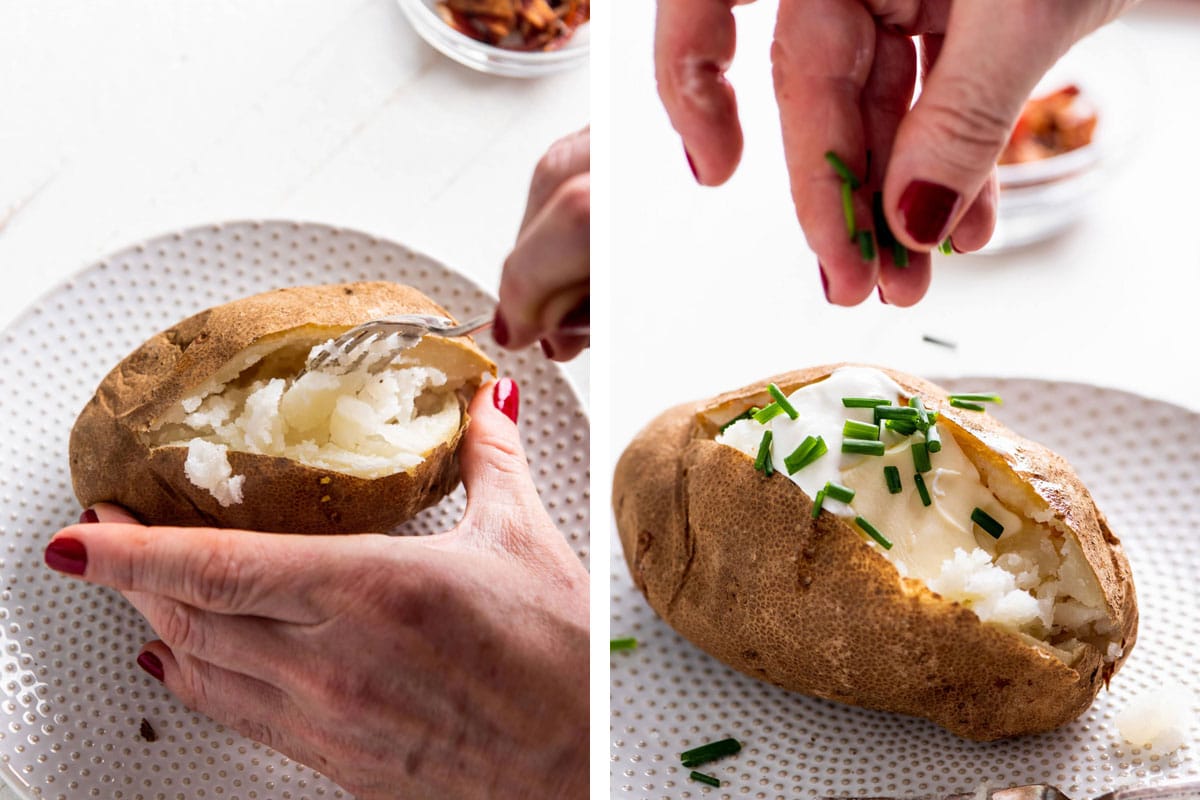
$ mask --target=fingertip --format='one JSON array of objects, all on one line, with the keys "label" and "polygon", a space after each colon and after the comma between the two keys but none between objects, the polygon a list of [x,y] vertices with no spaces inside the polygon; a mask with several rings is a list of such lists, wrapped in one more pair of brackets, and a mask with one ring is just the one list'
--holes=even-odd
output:
[{"label": "fingertip", "polygon": [[910,307],[918,303],[926,294],[931,283],[931,258],[928,253],[910,252],[908,266],[900,269],[892,264],[884,265],[880,272],[879,285],[881,297],[885,297],[887,304],[899,307]]},{"label": "fingertip", "polygon": [[879,266],[877,256],[868,261],[863,261],[856,251],[854,258],[842,258],[829,264],[821,261],[823,282],[827,301],[834,305],[849,307],[858,305],[872,295],[876,286]]},{"label": "fingertip", "polygon": [[174,667],[173,655],[168,647],[158,639],[145,645],[136,658],[136,665],[153,678],[161,683],[166,683],[166,666],[165,661],[170,661]]}]

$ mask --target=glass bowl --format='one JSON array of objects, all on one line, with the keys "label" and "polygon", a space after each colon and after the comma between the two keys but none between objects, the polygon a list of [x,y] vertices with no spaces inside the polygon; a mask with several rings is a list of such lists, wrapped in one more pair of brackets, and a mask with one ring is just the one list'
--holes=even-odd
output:
[{"label": "glass bowl", "polygon": [[1042,78],[1032,96],[1039,97],[1073,83],[1081,88],[1081,99],[1095,108],[1098,119],[1092,142],[1081,148],[1042,160],[998,166],[999,197],[996,230],[983,253],[997,253],[1043,241],[1060,233],[1087,214],[1092,199],[1106,187],[1115,171],[1134,146],[1138,133],[1150,124],[1144,102],[1146,73],[1141,54],[1127,28],[1118,23],[1107,26],[1081,41]]},{"label": "glass bowl", "polygon": [[546,51],[516,51],[495,47],[479,41],[459,32],[444,22],[435,10],[436,0],[397,0],[401,9],[418,34],[433,48],[463,65],[482,72],[509,77],[531,78],[550,74],[586,64],[589,56],[590,25],[585,24],[576,29],[568,41],[558,49]]}]

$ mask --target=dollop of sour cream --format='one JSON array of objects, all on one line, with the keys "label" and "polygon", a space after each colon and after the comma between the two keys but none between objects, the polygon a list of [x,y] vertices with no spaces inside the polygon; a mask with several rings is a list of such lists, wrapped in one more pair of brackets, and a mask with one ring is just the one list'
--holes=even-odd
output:
[{"label": "dollop of sour cream", "polygon": [[[937,424],[942,450],[930,454],[931,470],[923,474],[932,503],[925,507],[916,486],[912,444],[924,442],[924,434],[902,435],[882,426],[880,437],[886,448],[882,456],[842,453],[844,421],[874,422],[872,408],[846,408],[841,400],[847,397],[877,397],[898,405],[908,404],[905,391],[885,373],[866,367],[843,367],[819,382],[799,388],[787,397],[798,414],[794,421],[784,413],[762,424],[750,418],[734,422],[715,440],[755,458],[765,431],[772,431],[771,458],[775,471],[800,487],[811,498],[830,482],[841,484],[856,492],[848,504],[826,497],[821,508],[851,522],[861,516],[894,545],[886,550],[869,537],[864,540],[891,560],[901,575],[920,579],[932,590],[972,608],[984,620],[1017,630],[1039,620],[1049,626],[1052,609],[1016,584],[1016,576],[995,564],[995,541],[970,519],[975,507],[983,510],[1011,533],[1022,529],[1022,520],[1002,505],[983,483],[978,472],[943,424]],[[784,461],[808,436],[823,437],[829,452],[811,464],[789,475]],[[884,471],[888,465],[898,468],[903,491],[895,495],[889,492]]]}]

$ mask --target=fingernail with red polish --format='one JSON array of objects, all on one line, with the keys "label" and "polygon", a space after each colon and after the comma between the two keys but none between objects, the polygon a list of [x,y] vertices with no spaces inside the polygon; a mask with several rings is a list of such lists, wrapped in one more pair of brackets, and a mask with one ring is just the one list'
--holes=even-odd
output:
[{"label": "fingernail with red polish", "polygon": [[82,575],[86,572],[87,560],[87,554],[83,543],[76,539],[63,537],[56,539],[47,545],[44,555],[45,564],[58,571],[74,575]]},{"label": "fingernail with red polish", "polygon": [[99,521],[97,513],[93,509],[89,508],[80,513],[79,524],[91,524],[98,523]]},{"label": "fingernail with red polish", "polygon": [[510,336],[507,324],[500,312],[497,310],[494,317],[492,334],[496,343],[503,347],[507,345],[510,339]]},{"label": "fingernail with red polish", "polygon": [[941,242],[945,235],[947,225],[958,209],[961,202],[961,196],[954,190],[939,184],[922,180],[913,180],[905,189],[899,201],[898,208],[904,219],[905,229],[912,238],[923,244],[936,244]]},{"label": "fingernail with red polish", "polygon": [[493,387],[493,400],[495,407],[511,419],[513,423],[517,422],[519,410],[519,388],[515,381],[508,378],[500,378]]},{"label": "fingernail with red polish", "polygon": [[548,359],[553,359],[554,355],[554,350],[551,344],[548,340],[542,339],[539,343],[545,355]]},{"label": "fingernail with red polish", "polygon": [[570,311],[559,321],[559,329],[568,328],[582,328],[590,325],[590,295],[585,297]]},{"label": "fingernail with red polish", "polygon": [[827,302],[831,302],[829,294],[829,285],[827,276],[823,265],[819,263],[818,266],[824,294]]},{"label": "fingernail with red polish", "polygon": [[164,671],[163,666],[159,658],[149,651],[143,651],[138,656],[136,660],[138,666],[153,677],[160,682],[164,680]]},{"label": "fingernail with red polish", "polygon": [[688,165],[695,179],[699,184],[700,179],[695,163],[690,153],[684,144],[684,150]]}]

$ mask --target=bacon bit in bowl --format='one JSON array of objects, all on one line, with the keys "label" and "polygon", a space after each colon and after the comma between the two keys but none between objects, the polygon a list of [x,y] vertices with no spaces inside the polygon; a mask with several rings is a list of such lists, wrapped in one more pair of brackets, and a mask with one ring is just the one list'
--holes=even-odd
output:
[{"label": "bacon bit in bowl", "polygon": [[1018,164],[1045,159],[1081,148],[1091,143],[1098,118],[1096,112],[1081,94],[1078,86],[1072,84],[1039,98],[1034,98],[1027,102],[1006,146],[999,159],[1000,164]]},{"label": "bacon bit in bowl", "polygon": [[565,44],[577,28],[587,22],[590,16],[590,0],[441,0],[437,5],[438,15],[450,26],[473,39],[504,49],[524,51],[553,50]]}]

